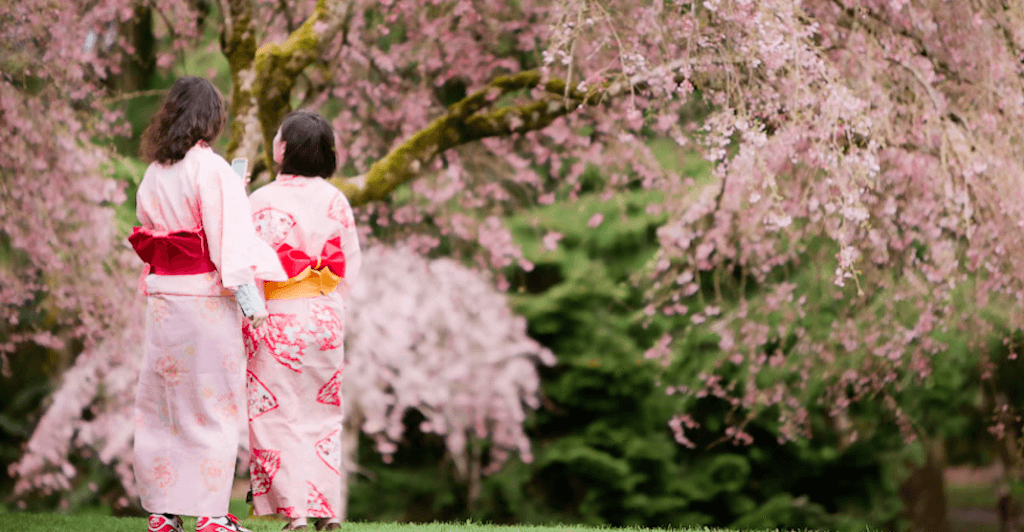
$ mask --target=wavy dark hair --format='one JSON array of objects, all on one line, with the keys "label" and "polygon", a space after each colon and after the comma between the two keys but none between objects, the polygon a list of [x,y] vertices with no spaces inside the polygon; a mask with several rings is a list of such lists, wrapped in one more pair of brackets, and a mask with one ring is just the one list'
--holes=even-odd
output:
[{"label": "wavy dark hair", "polygon": [[146,161],[172,164],[182,159],[188,151],[200,140],[210,143],[219,136],[225,125],[227,117],[223,99],[217,88],[205,78],[190,76],[178,78],[169,90],[161,107],[153,116],[141,139],[141,155]]},{"label": "wavy dark hair", "polygon": [[328,178],[336,171],[337,159],[334,132],[327,120],[312,111],[301,110],[290,113],[284,120],[280,130],[281,138],[286,144],[280,170],[281,174]]}]

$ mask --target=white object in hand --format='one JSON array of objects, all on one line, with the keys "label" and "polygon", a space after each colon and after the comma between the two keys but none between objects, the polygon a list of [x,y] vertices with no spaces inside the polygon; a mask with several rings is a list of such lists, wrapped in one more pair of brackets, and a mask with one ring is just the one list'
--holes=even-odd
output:
[{"label": "white object in hand", "polygon": [[246,179],[247,162],[247,158],[237,158],[232,161],[232,167],[235,172],[244,180]]},{"label": "white object in hand", "polygon": [[236,299],[240,306],[242,311],[245,316],[251,318],[257,315],[260,311],[265,309],[264,303],[257,290],[255,284],[250,283],[236,287],[235,294]]}]

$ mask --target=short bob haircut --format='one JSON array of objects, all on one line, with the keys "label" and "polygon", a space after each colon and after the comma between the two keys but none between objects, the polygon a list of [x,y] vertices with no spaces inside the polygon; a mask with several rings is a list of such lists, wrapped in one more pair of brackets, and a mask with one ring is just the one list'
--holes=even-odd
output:
[{"label": "short bob haircut", "polygon": [[173,164],[182,159],[189,150],[199,141],[210,143],[220,135],[226,123],[226,111],[222,96],[216,87],[206,79],[193,76],[178,78],[168,92],[161,107],[152,118],[141,139],[141,155],[149,162],[156,162],[167,165]]},{"label": "short bob haircut", "polygon": [[280,174],[327,178],[333,175],[337,166],[337,158],[334,133],[328,121],[314,112],[302,110],[290,113],[284,120],[280,129],[280,139],[285,142],[285,150],[280,166]]}]

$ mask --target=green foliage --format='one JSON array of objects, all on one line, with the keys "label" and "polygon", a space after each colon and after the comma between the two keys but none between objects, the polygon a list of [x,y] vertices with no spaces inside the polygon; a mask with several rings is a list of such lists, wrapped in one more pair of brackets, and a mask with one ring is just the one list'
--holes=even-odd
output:
[{"label": "green foliage", "polygon": [[[119,154],[131,157],[138,157],[141,135],[163,100],[163,92],[171,87],[176,79],[183,76],[198,76],[208,78],[227,99],[231,93],[232,83],[229,62],[220,49],[220,27],[208,22],[220,19],[218,2],[211,2],[208,7],[212,10],[207,16],[200,39],[195,48],[187,53],[182,52],[172,68],[156,69],[153,76],[147,79],[147,85],[140,88],[139,92],[120,94],[111,101],[109,109],[121,111],[131,126],[131,136],[115,138],[114,145]],[[163,24],[157,24],[163,29],[156,41],[157,48],[164,50],[172,49],[175,38],[167,33]],[[231,128],[231,114],[222,134],[215,143],[219,152],[224,153]]]},{"label": "green foliage", "polygon": [[[44,402],[52,388],[51,378],[63,370],[66,362],[60,353],[29,342],[21,342],[10,356],[10,375],[0,375],[0,471],[6,473],[8,466],[20,458],[23,448],[41,415]],[[55,330],[53,317],[49,309],[45,308],[42,295],[37,293],[35,297],[16,308],[0,324],[0,338],[6,339],[33,331]],[[0,268],[28,268],[30,264],[23,251],[13,248],[7,235],[0,230]],[[0,495],[11,493],[14,483],[9,475],[0,475]]]},{"label": "green foliage", "polygon": [[[22,447],[29,437],[39,416],[40,408],[51,387],[45,375],[33,374],[32,370],[39,370],[39,365],[32,365],[25,374],[15,374],[10,377],[0,377],[0,389],[4,389],[0,396],[0,466],[5,472],[8,466],[21,457]],[[10,493],[14,483],[7,474],[0,478],[0,493]],[[19,356],[13,357],[12,365],[20,369],[27,364]]]},{"label": "green foliage", "polygon": [[[658,199],[653,192],[637,191],[602,201],[595,196],[523,212],[506,222],[534,269],[510,271],[514,309],[529,320],[531,335],[556,352],[559,364],[542,370],[546,405],[528,422],[536,459],[528,465],[514,459],[499,473],[483,479],[479,502],[468,502],[464,487],[445,471],[441,442],[413,431],[392,466],[383,466],[367,451],[361,457],[376,480],[361,479],[353,488],[352,517],[358,519],[398,519],[416,521],[471,518],[500,523],[581,523],[604,526],[656,526],[813,527],[852,531],[893,523],[900,509],[897,486],[887,465],[903,445],[896,430],[883,423],[858,442],[843,447],[818,412],[815,440],[779,445],[769,411],[752,423],[755,445],[743,448],[716,442],[733,413],[725,400],[667,395],[658,380],[666,374],[696,386],[698,373],[713,371],[718,338],[702,328],[691,326],[687,317],[644,316],[642,294],[628,279],[643,268],[657,248],[656,230],[664,218],[647,213],[646,206]],[[644,351],[666,330],[683,331],[680,361],[667,370],[643,358]],[[702,428],[687,434],[698,446],[691,450],[674,441],[668,422],[685,401],[695,402],[688,408]],[[551,231],[563,235],[556,248],[548,250],[543,239]],[[596,229],[587,224],[596,213],[605,217]],[[716,371],[723,374],[740,370],[727,364]]]}]

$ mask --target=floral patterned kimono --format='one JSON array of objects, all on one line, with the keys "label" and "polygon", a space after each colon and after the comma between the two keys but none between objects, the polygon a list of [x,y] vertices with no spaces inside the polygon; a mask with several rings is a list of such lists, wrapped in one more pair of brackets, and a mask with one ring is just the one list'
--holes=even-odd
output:
[{"label": "floral patterned kimono", "polygon": [[265,286],[269,318],[255,334],[246,326],[246,346],[249,351],[248,378],[248,406],[251,459],[251,480],[255,515],[280,514],[292,517],[335,518],[340,499],[342,406],[343,326],[347,293],[360,268],[360,251],[352,210],[344,194],[321,178],[281,175],[273,182],[255,191],[250,198],[257,233],[276,250],[290,278],[288,282],[267,282]]},{"label": "floral patterned kimono", "polygon": [[135,404],[134,468],[143,507],[151,513],[219,517],[227,513],[239,440],[239,426],[244,420],[245,362],[239,305],[228,288],[254,282],[254,278],[283,280],[287,278],[274,251],[255,235],[244,184],[226,161],[201,142],[174,165],[150,164],[137,191],[137,215],[142,225],[129,240],[146,263],[139,286],[147,296],[144,355]]}]

